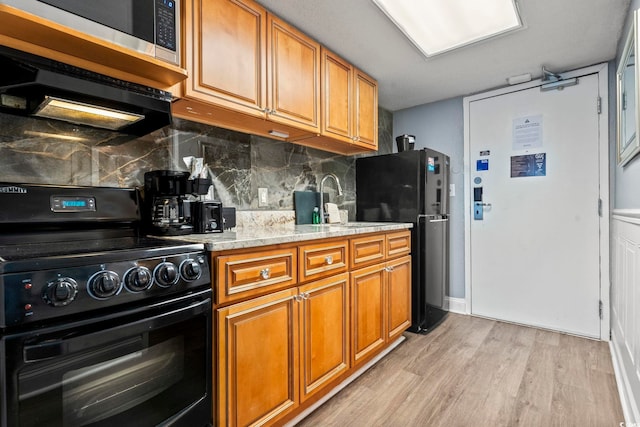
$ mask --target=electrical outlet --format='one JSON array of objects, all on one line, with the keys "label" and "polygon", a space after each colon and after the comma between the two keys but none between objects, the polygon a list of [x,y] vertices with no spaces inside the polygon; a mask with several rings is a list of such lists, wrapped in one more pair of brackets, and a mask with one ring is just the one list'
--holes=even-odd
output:
[{"label": "electrical outlet", "polygon": [[258,207],[267,207],[268,205],[268,189],[266,188],[258,188]]}]

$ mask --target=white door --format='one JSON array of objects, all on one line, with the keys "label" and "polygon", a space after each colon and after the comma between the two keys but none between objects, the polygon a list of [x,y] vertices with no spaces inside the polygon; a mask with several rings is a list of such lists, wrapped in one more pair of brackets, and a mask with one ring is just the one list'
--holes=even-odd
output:
[{"label": "white door", "polygon": [[542,91],[537,87],[470,101],[468,107],[468,159],[470,163],[469,184],[472,210],[475,188],[482,188],[483,219],[475,219],[475,209],[470,216],[470,301],[472,314],[596,338],[600,338],[600,220],[598,210],[600,191],[599,125],[597,103],[599,92],[598,73],[580,77],[577,85],[560,90]]}]

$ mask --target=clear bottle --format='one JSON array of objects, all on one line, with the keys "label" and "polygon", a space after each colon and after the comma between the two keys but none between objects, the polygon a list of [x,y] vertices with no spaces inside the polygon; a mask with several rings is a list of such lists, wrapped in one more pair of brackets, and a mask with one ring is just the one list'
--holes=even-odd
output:
[{"label": "clear bottle", "polygon": [[315,206],[312,215],[312,224],[319,224],[321,223],[320,218],[319,208]]}]

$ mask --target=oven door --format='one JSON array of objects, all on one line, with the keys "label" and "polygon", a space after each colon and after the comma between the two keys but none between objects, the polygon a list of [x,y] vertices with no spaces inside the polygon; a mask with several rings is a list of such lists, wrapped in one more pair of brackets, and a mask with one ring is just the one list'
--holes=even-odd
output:
[{"label": "oven door", "polygon": [[2,419],[2,426],[150,426],[161,425],[184,426],[210,426],[212,411],[211,378],[211,289],[149,306],[72,324],[40,329],[3,337],[1,353],[5,353],[6,375],[2,389],[7,403]]}]

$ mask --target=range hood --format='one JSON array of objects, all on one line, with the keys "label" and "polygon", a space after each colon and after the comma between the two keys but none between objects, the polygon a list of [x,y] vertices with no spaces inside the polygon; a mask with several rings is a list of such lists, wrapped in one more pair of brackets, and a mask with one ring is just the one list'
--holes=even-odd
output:
[{"label": "range hood", "polygon": [[165,91],[120,80],[34,55],[0,46],[0,111],[7,113],[61,120],[77,124],[112,130],[129,135],[142,136],[167,125],[171,124],[171,94]]}]

